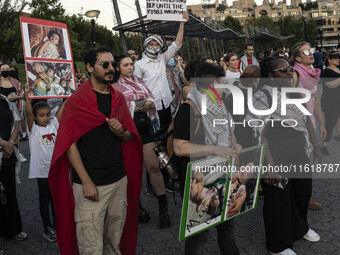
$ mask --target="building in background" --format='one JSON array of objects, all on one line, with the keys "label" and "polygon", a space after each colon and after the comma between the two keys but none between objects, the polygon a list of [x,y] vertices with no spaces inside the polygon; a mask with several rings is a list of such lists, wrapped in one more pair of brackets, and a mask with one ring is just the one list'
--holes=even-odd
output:
[{"label": "building in background", "polygon": [[340,0],[331,0],[325,1],[321,0],[315,1],[308,0],[301,6],[301,0],[291,0],[291,4],[287,6],[287,1],[285,0],[275,3],[275,0],[263,0],[263,4],[258,7],[254,0],[240,0],[234,1],[232,5],[228,6],[226,0],[221,1],[217,0],[214,2],[211,0],[202,0],[202,4],[188,5],[187,10],[207,23],[215,23],[222,22],[227,16],[231,16],[239,20],[243,26],[247,19],[256,18],[263,16],[267,16],[273,19],[274,22],[279,21],[282,17],[291,16],[298,18],[304,17],[308,19],[313,19],[316,21],[319,31],[318,45],[324,48],[334,48],[340,41]]}]

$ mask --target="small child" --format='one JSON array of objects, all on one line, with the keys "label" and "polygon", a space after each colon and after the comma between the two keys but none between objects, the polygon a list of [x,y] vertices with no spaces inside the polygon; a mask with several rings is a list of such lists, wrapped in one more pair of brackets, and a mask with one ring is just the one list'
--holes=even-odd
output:
[{"label": "small child", "polygon": [[[37,179],[39,194],[39,204],[40,212],[43,222],[44,230],[43,235],[47,240],[52,242],[57,240],[56,233],[54,228],[55,222],[55,216],[53,208],[53,203],[50,192],[48,180],[48,176],[58,128],[63,106],[60,109],[54,118],[50,119],[50,108],[48,104],[44,102],[37,102],[32,109],[31,101],[27,95],[25,101],[26,101],[27,123],[30,137],[29,141],[30,155],[30,162],[29,177],[30,179],[35,178]],[[50,218],[49,205],[51,202],[51,207],[53,219],[53,224],[51,224]],[[25,86],[25,92],[29,94],[29,87]]]},{"label": "small child", "polygon": [[57,31],[53,30],[51,30],[48,34],[47,38],[44,40],[46,40],[41,47],[38,52],[38,57],[53,59],[59,59],[60,57],[59,51],[60,41],[61,38]]}]

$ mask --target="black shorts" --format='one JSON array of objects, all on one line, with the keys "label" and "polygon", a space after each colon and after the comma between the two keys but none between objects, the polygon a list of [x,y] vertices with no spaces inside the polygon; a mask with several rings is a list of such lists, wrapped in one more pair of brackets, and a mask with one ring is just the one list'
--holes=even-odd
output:
[{"label": "black shorts", "polygon": [[152,142],[156,141],[155,140],[150,134],[151,122],[146,112],[135,112],[134,117],[134,122],[141,138],[142,143],[143,145]]}]

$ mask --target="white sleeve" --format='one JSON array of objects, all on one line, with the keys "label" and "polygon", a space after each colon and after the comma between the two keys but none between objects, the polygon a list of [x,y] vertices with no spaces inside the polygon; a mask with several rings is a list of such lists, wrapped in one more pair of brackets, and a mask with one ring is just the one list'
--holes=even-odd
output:
[{"label": "white sleeve", "polygon": [[174,42],[168,47],[168,48],[166,52],[163,53],[163,57],[166,63],[171,59],[174,55],[181,47],[182,46],[177,46],[177,45],[174,40]]},{"label": "white sleeve", "polygon": [[137,61],[134,66],[134,72],[133,74],[137,77],[141,79],[143,79],[143,70],[141,68],[139,64],[139,61]]}]

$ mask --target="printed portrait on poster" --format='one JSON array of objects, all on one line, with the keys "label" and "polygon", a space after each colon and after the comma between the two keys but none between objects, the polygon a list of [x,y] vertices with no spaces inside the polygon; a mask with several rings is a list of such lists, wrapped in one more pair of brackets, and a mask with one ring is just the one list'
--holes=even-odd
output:
[{"label": "printed portrait on poster", "polygon": [[29,97],[67,97],[72,95],[76,89],[72,63],[50,62],[46,61],[42,62],[38,61],[26,61],[26,68],[28,80],[28,84],[30,88]]},{"label": "printed portrait on poster", "polygon": [[[221,222],[221,218],[223,207],[228,173],[227,169],[229,161],[220,157],[215,157],[205,161],[192,164],[190,168],[190,182],[186,183],[185,191],[188,195],[186,200],[184,201],[187,205],[182,208],[185,210],[186,217],[185,222],[185,231],[184,238],[209,228]],[[221,171],[216,171],[216,169],[224,169]],[[182,216],[183,218],[183,211]]]},{"label": "printed portrait on poster", "polygon": [[42,24],[34,24],[30,23],[22,22],[22,30],[23,38],[25,53],[25,57],[28,58],[56,59],[65,60],[72,60],[71,53],[70,45],[67,30],[68,29],[46,25],[41,21]]},{"label": "printed portrait on poster", "polygon": [[228,191],[226,204],[225,215],[224,219],[227,220],[232,217],[234,217],[249,210],[254,209],[256,205],[259,184],[260,180],[262,163],[263,151],[263,146],[257,146],[243,151],[239,154],[239,158],[237,161],[234,157],[232,160],[232,168],[231,175],[228,181]]}]

